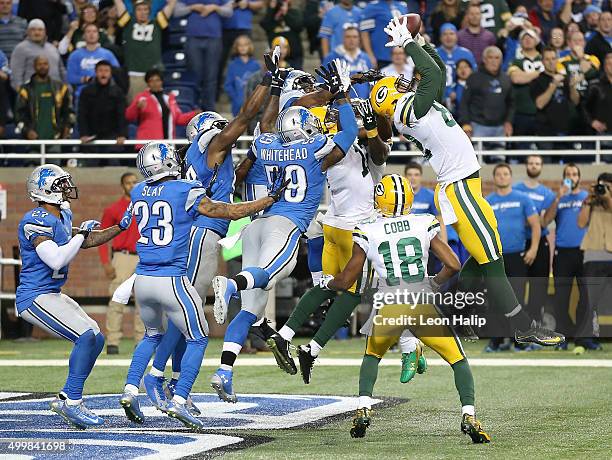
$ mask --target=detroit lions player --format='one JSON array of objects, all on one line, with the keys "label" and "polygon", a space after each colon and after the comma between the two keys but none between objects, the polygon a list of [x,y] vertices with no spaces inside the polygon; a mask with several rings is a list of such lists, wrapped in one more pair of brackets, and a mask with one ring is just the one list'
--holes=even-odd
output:
[{"label": "detroit lions player", "polygon": [[104,345],[104,337],[95,321],[89,317],[75,301],[60,291],[67,280],[69,264],[77,254],[80,248],[90,248],[106,243],[130,225],[132,215],[127,213],[119,224],[103,230],[94,230],[100,223],[94,220],[85,221],[77,228],[72,228],[72,212],[69,206],[69,200],[78,199],[78,191],[69,173],[55,165],[42,165],[33,170],[27,181],[27,189],[30,199],[39,205],[24,215],[18,227],[18,236],[22,261],[19,285],[16,292],[16,307],[20,317],[55,336],[72,341],[74,345],[69,361],[68,375],[64,388],[50,404],[50,408],[74,426],[81,429],[103,425],[103,420],[92,412],[84,405],[82,397],[84,384],[92,369]]},{"label": "detroit lions player", "polygon": [[[325,182],[327,169],[342,159],[354,141],[358,130],[356,120],[346,93],[350,83],[347,69],[332,62],[329,77],[334,79],[336,87],[343,92],[338,93],[339,114],[342,130],[331,139],[323,135],[320,121],[305,108],[293,106],[281,112],[276,123],[277,134],[264,133],[254,141],[252,149],[256,162],[261,162],[271,182],[275,172],[282,168],[285,179],[290,181],[281,201],[267,209],[262,216],[249,225],[243,232],[243,271],[230,279],[220,276],[213,278],[215,297],[214,313],[216,321],[221,324],[225,322],[229,300],[237,291],[243,291],[243,306],[226,331],[220,367],[213,376],[211,384],[221,399],[233,403],[237,399],[232,388],[232,368],[245,340],[250,326],[263,315],[268,296],[267,291],[279,280],[289,275],[295,266],[299,238],[311,222],[318,207]],[[245,302],[245,294],[252,293],[249,303]]]},{"label": "detroit lions player", "polygon": [[[262,82],[243,106],[239,114],[230,122],[215,112],[204,112],[193,117],[187,127],[187,136],[191,144],[186,150],[183,161],[183,167],[186,179],[199,181],[205,184],[215,177],[215,191],[211,198],[216,201],[231,203],[234,190],[234,174],[231,151],[232,147],[257,113],[269,92],[279,92],[283,82],[284,72],[277,66],[280,54],[280,47],[271,54],[265,57],[266,64],[270,72],[265,76]],[[196,219],[190,234],[187,276],[201,298],[205,299],[213,276],[216,274],[219,248],[218,241],[226,236],[229,225],[228,219],[200,215]],[[180,371],[180,363],[185,347],[184,338],[175,325],[170,322],[166,333],[157,350],[151,371],[144,379],[145,388],[153,403],[158,406],[165,404],[166,394],[163,390],[164,370],[168,359],[173,353],[173,375],[167,386],[167,394],[172,396]],[[199,415],[199,409],[188,400],[188,406],[195,415]],[[267,196],[268,188],[266,183],[262,196]]]},{"label": "detroit lions player", "polygon": [[287,184],[273,184],[269,196],[256,201],[237,204],[212,201],[207,197],[205,189],[199,181],[176,180],[180,175],[180,165],[173,149],[166,144],[153,142],[143,147],[137,156],[137,165],[146,180],[135,186],[131,193],[133,209],[141,236],[137,243],[139,259],[134,284],[135,295],[141,306],[141,316],[146,328],[145,336],[135,350],[120,403],[129,419],[137,423],[144,423],[144,416],[140,410],[137,397],[139,384],[150,359],[163,336],[163,314],[177,327],[186,338],[186,349],[181,362],[181,371],[172,400],[168,403],[157,398],[161,402],[157,408],[178,419],[188,427],[194,429],[203,429],[203,423],[191,414],[185,404],[199,371],[207,343],[208,328],[201,299],[187,276],[187,266],[189,238],[194,220],[200,215],[235,220],[251,214],[271,205],[278,200]]}]

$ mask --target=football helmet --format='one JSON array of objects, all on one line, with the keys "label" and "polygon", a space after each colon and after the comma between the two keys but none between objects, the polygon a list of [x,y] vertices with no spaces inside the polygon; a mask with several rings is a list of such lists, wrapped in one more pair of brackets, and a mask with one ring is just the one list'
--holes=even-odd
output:
[{"label": "football helmet", "polygon": [[181,177],[181,167],[175,151],[173,147],[163,142],[150,142],[141,148],[137,156],[137,166],[147,183],[151,183],[168,176]]},{"label": "football helmet", "polygon": [[384,176],[381,180],[375,187],[374,197],[375,207],[384,217],[395,217],[409,214],[414,200],[414,193],[410,183],[406,178],[397,174],[390,174]]},{"label": "football helmet", "polygon": [[276,130],[285,144],[287,143],[299,140],[307,139],[319,134],[323,133],[323,128],[318,118],[310,112],[307,108],[299,106],[291,106],[280,113],[276,122]]},{"label": "football helmet", "polygon": [[292,70],[287,76],[284,82],[282,90],[284,92],[295,90],[300,90],[307,94],[315,91],[316,80],[314,76],[306,72],[299,70]]},{"label": "football helmet", "polygon": [[337,133],[337,124],[338,114],[337,109],[334,109],[328,106],[316,106],[308,109],[319,121],[321,124],[324,134],[333,134]]},{"label": "football helmet", "polygon": [[396,102],[409,91],[411,85],[410,81],[402,76],[397,77],[385,77],[375,83],[370,93],[370,100],[373,108],[376,113],[393,118],[395,106]]},{"label": "football helmet", "polygon": [[78,199],[78,189],[74,183],[70,174],[57,165],[51,164],[47,164],[35,168],[30,174],[27,181],[27,189],[28,195],[33,202],[42,202],[61,205],[64,202],[71,199]]},{"label": "football helmet", "polygon": [[205,132],[213,129],[222,130],[230,122],[225,118],[216,112],[208,111],[207,112],[203,112],[196,115],[188,122],[186,129],[186,135],[189,142],[193,142],[199,132]]}]

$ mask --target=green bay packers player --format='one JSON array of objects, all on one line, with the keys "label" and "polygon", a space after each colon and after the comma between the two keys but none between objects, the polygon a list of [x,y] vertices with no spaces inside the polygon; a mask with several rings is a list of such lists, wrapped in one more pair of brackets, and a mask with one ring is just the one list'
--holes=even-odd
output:
[{"label": "green bay packers player", "polygon": [[[336,276],[326,275],[322,278],[322,286],[333,291],[349,289],[359,276],[367,259],[371,262],[379,278],[378,294],[393,294],[400,290],[418,294],[432,293],[460,270],[460,262],[450,247],[438,237],[441,225],[432,214],[410,214],[414,195],[408,180],[396,174],[384,176],[375,188],[374,201],[380,216],[373,222],[360,225],[354,229],[352,255],[343,271]],[[416,321],[407,327],[417,337],[442,357],[452,368],[462,407],[461,430],[470,436],[474,443],[488,443],[490,439],[475,416],[474,401],[474,381],[468,362],[458,338],[448,325],[424,326],[425,320],[443,320],[442,316],[433,304],[425,303],[426,297],[422,297],[424,303],[410,304],[400,304],[393,301],[376,309],[362,330],[367,333],[367,345],[360,372],[359,387],[359,406],[350,431],[352,437],[363,437],[370,422],[371,397],[377,376],[378,364],[391,345],[397,341],[405,326],[395,326],[401,318],[412,317]],[[432,278],[427,277],[427,258],[430,247],[444,265],[439,274]]]},{"label": "green bay packers player", "polygon": [[436,173],[438,182],[435,193],[436,204],[446,224],[452,224],[471,256],[462,268],[461,279],[474,281],[484,278],[490,306],[504,314],[510,320],[517,342],[554,346],[566,340],[562,335],[539,326],[531,320],[518,301],[506,277],[502,255],[502,249],[494,213],[482,196],[479,173],[480,167],[471,142],[449,112],[441,103],[445,85],[445,65],[432,47],[417,35],[418,44],[400,18],[394,18],[385,29],[391,40],[386,46],[401,46],[413,60],[420,79],[416,90],[412,90],[412,83],[401,77],[387,77],[380,80],[373,87],[370,98],[375,112],[390,118],[399,132],[414,143],[421,151]]}]

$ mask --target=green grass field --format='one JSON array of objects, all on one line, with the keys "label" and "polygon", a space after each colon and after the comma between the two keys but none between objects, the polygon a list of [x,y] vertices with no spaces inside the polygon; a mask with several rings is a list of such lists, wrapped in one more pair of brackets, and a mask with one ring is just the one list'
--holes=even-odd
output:
[{"label": "green grass field", "polygon": [[[612,392],[612,368],[590,367],[521,367],[508,365],[498,367],[472,366],[476,383],[477,414],[492,437],[491,445],[474,445],[459,432],[460,408],[450,369],[445,366],[434,366],[406,386],[399,383],[399,367],[380,367],[375,396],[405,399],[401,403],[375,411],[372,425],[365,439],[350,439],[350,415],[319,427],[242,433],[267,436],[274,440],[255,447],[226,454],[228,458],[402,458],[517,458],[612,458],[612,413],[610,404]],[[235,389],[237,393],[284,393],[285,394],[357,395],[359,367],[315,367],[312,384],[304,386],[299,376],[289,376],[272,366],[240,367],[240,357],[235,368]],[[14,367],[3,365],[0,369],[0,391],[53,392],[63,385],[66,373],[64,367]],[[34,343],[0,342],[0,360],[47,359],[68,358],[71,344],[53,339]],[[587,359],[612,359],[611,351],[592,352],[576,357],[572,352],[544,351],[528,353],[482,354],[483,342],[466,345],[468,358],[513,358],[582,360]],[[120,393],[127,368],[97,366],[86,384],[86,393]],[[338,358],[359,358],[363,351],[363,341],[356,339],[331,343],[324,356]],[[193,391],[210,392],[208,384],[213,368],[204,367]],[[221,345],[220,340],[212,340],[205,361],[217,363]],[[119,358],[128,359],[134,343],[124,340]],[[256,356],[271,357],[266,352]],[[228,433],[240,435],[240,430]],[[400,355],[389,355],[393,360]]]}]

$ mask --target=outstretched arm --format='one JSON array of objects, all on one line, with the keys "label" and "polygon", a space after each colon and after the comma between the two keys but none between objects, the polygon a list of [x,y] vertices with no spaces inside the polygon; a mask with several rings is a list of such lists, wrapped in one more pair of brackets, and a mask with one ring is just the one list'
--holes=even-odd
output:
[{"label": "outstretched arm", "polygon": [[221,218],[233,220],[237,220],[254,214],[270,206],[274,203],[274,199],[271,197],[266,197],[253,201],[249,201],[233,204],[211,200],[207,197],[204,197],[200,202],[198,206],[198,212],[203,215],[214,218]]},{"label": "outstretched arm", "polygon": [[274,125],[279,113],[279,95],[270,95],[270,97],[262,115],[260,122],[260,129],[261,133],[270,133],[274,131]]},{"label": "outstretched arm", "polygon": [[408,56],[412,58],[415,65],[415,69],[420,73],[421,77],[413,102],[413,109],[415,117],[419,119],[425,115],[430,109],[435,101],[440,97],[440,91],[444,92],[444,82],[443,73],[434,60],[423,47],[419,46],[416,42],[412,41],[405,46],[404,48]]},{"label": "outstretched arm", "polygon": [[425,43],[422,47],[429,55],[434,61],[437,66],[440,70],[441,74],[440,87],[439,85],[438,91],[435,97],[435,101],[442,103],[446,85],[446,66],[442,60],[433,46],[429,43]]},{"label": "outstretched arm", "polygon": [[348,290],[356,281],[362,273],[363,267],[366,260],[366,254],[362,248],[356,243],[353,244],[352,256],[343,271],[334,277],[327,285],[328,289],[337,291]]},{"label": "outstretched arm", "polygon": [[77,254],[84,240],[84,236],[82,234],[74,235],[69,242],[63,245],[59,246],[50,238],[45,236],[38,236],[32,242],[39,257],[47,266],[53,270],[59,270],[71,262]]},{"label": "outstretched arm", "polygon": [[292,106],[302,106],[307,108],[321,106],[326,105],[330,101],[333,96],[330,92],[324,89],[320,89],[316,91],[305,95],[295,100],[292,104]]},{"label": "outstretched arm", "polygon": [[343,129],[333,137],[333,141],[336,145],[324,159],[321,166],[321,170],[325,171],[343,159],[357,137],[358,130],[356,118],[346,92],[343,98],[338,99],[339,124]]},{"label": "outstretched arm", "polygon": [[95,230],[91,231],[81,246],[81,248],[85,249],[102,245],[106,243],[118,235],[123,231],[118,225],[114,225],[110,227],[102,230]]}]

